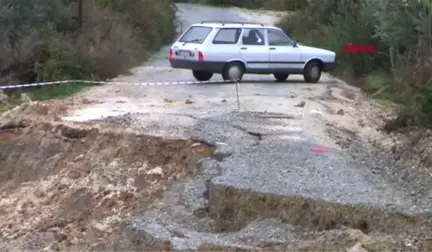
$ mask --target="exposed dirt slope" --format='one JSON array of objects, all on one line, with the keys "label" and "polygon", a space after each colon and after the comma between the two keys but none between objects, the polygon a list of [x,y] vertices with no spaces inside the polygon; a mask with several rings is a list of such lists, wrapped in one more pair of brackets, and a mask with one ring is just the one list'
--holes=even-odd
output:
[{"label": "exposed dirt slope", "polygon": [[115,125],[99,124],[97,128],[81,124],[68,125],[48,120],[55,118],[63,107],[54,105],[48,106],[38,102],[23,105],[0,120],[0,227],[1,239],[0,248],[9,249],[13,248],[30,250],[41,249],[48,246],[55,250],[70,250],[87,249],[102,239],[109,239],[117,234],[121,218],[145,209],[165,186],[183,176],[197,172],[196,161],[211,154],[212,148],[204,144],[183,140],[173,140],[141,135]]}]

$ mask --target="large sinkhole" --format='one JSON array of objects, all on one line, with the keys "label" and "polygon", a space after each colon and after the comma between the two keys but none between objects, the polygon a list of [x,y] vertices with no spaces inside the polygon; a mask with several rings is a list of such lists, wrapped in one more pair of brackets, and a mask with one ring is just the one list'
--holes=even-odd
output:
[{"label": "large sinkhole", "polygon": [[20,241],[22,249],[39,249],[50,245],[53,250],[68,250],[87,249],[86,245],[118,235],[119,223],[123,217],[130,216],[146,209],[167,185],[185,175],[197,172],[197,161],[212,154],[213,148],[203,143],[198,143],[187,140],[173,140],[128,133],[123,130],[114,131],[74,126],[67,126],[63,124],[23,123],[9,122],[9,126],[0,131],[0,243]]}]

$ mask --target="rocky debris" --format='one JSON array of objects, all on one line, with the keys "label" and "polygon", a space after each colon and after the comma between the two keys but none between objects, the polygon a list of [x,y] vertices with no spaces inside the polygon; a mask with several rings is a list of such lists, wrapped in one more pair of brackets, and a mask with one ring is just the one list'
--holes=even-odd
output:
[{"label": "rocky debris", "polygon": [[303,107],[307,104],[306,103],[305,101],[301,101],[301,102],[295,105],[295,107]]},{"label": "rocky debris", "polygon": [[71,171],[67,174],[68,177],[72,179],[76,179],[80,178],[81,174],[77,171],[73,171],[75,170]]},{"label": "rocky debris", "polygon": [[56,127],[55,131],[60,133],[63,136],[67,138],[74,139],[80,139],[85,137],[90,133],[91,129],[82,128],[74,127],[69,126],[64,124],[61,124]]},{"label": "rocky debris", "polygon": [[[92,101],[86,98],[84,98],[80,101],[84,104],[89,104],[94,103]],[[116,103],[119,103],[119,101],[116,101]]]},{"label": "rocky debris", "polygon": [[360,242],[359,242],[354,245],[354,246],[347,250],[347,252],[368,252],[368,250],[366,250]]},{"label": "rocky debris", "polygon": [[336,113],[338,115],[344,115],[345,113],[343,109],[339,109]]},{"label": "rocky debris", "polygon": [[186,99],[185,102],[185,104],[192,104],[195,102],[189,99]]},{"label": "rocky debris", "polygon": [[26,128],[28,125],[29,127],[29,122],[27,120],[21,119],[13,120],[15,119],[10,119],[6,120],[0,121],[0,131],[5,130],[10,130],[20,128]]}]

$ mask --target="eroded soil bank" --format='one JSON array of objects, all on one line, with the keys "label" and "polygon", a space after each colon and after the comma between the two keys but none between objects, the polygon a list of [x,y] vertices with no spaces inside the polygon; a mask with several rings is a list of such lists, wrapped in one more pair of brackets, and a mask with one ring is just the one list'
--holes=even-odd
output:
[{"label": "eroded soil bank", "polygon": [[34,103],[21,106],[0,121],[0,243],[1,250],[40,250],[46,248],[54,250],[89,250],[101,240],[109,240],[119,235],[119,224],[124,217],[133,215],[149,206],[169,184],[188,174],[197,173],[196,161],[212,154],[213,148],[205,144],[186,140],[174,140],[142,135],[114,125],[99,124],[95,127],[90,125],[78,124],[71,125],[55,122],[55,117],[63,108],[56,106],[48,106],[41,103]]}]

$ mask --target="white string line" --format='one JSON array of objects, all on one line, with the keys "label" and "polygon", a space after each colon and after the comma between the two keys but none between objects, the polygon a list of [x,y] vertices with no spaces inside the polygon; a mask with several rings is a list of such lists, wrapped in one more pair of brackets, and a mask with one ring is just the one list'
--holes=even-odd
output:
[{"label": "white string line", "polygon": [[54,85],[60,84],[77,83],[107,85],[119,85],[140,86],[152,86],[175,85],[180,85],[203,84],[208,84],[227,83],[231,83],[232,81],[219,80],[215,81],[184,81],[162,82],[123,82],[101,81],[75,80],[65,80],[63,81],[44,82],[34,83],[22,84],[10,85],[0,86],[0,90],[13,89],[32,87],[36,87]]}]

